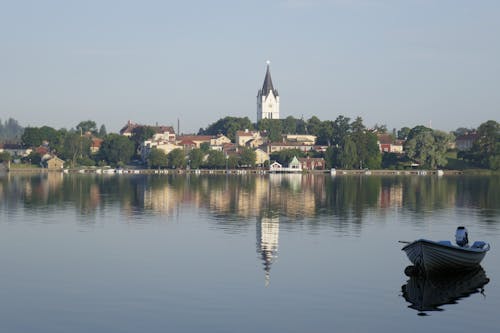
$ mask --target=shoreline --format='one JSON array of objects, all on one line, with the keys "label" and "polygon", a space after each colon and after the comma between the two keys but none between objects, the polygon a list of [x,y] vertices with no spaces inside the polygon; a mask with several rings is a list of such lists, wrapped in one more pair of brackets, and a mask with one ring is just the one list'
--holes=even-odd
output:
[{"label": "shoreline", "polygon": [[474,171],[454,170],[386,170],[382,169],[374,170],[351,170],[343,169],[321,170],[303,170],[296,172],[277,172],[264,169],[192,169],[188,170],[184,169],[119,169],[104,168],[66,169],[26,168],[13,168],[4,170],[6,173],[19,174],[33,174],[54,173],[77,174],[127,175],[133,174],[160,175],[167,174],[171,175],[178,174],[193,174],[197,175],[202,174],[224,174],[233,175],[254,174],[258,175],[277,174],[330,174],[333,176],[371,176],[406,176],[410,175],[427,176],[462,175],[466,174],[475,175],[487,173],[491,174],[491,170],[478,170]]}]

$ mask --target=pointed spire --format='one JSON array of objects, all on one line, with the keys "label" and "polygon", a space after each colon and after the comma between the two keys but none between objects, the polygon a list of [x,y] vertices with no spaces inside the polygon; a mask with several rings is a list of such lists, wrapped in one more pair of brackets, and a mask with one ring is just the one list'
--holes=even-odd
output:
[{"label": "pointed spire", "polygon": [[267,66],[266,73],[264,81],[261,92],[263,96],[267,96],[271,90],[275,96],[278,96],[278,93],[276,89],[274,89],[271,77],[270,70],[270,62],[268,59],[267,64]]}]

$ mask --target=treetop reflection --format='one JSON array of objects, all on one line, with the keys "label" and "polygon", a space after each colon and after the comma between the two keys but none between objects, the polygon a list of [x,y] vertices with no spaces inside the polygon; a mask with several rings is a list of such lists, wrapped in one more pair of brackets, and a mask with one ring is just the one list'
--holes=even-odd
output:
[{"label": "treetop reflection", "polygon": [[262,218],[265,212],[273,212],[273,216],[282,216],[297,220],[324,216],[361,221],[368,211],[383,213],[388,210],[400,209],[406,212],[418,214],[423,212],[436,211],[455,206],[476,208],[489,217],[497,216],[500,208],[500,177],[452,176],[448,177],[418,176],[348,176],[334,177],[324,174],[304,174],[238,175],[120,175],[109,176],[97,175],[64,175],[59,172],[33,175],[7,175],[0,179],[0,199],[2,208],[20,207],[33,211],[62,207],[74,207],[80,215],[86,216],[93,214],[105,205],[116,205],[127,215],[150,213],[161,214],[173,214],[180,204],[205,209],[216,219],[237,218],[241,219]]}]

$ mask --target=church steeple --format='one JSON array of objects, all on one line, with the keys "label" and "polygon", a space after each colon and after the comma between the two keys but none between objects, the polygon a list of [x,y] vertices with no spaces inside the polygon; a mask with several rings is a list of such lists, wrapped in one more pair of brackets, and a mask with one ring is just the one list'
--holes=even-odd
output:
[{"label": "church steeple", "polygon": [[279,100],[280,98],[277,89],[275,89],[272,82],[270,70],[269,61],[267,61],[266,73],[262,87],[263,88],[258,90],[257,101],[257,122],[263,119],[280,119],[279,110]]},{"label": "church steeple", "polygon": [[273,92],[274,96],[278,96],[278,92],[273,86],[270,70],[269,61],[267,63],[267,68],[265,77],[262,89],[261,91],[263,96],[268,96],[270,92]]}]

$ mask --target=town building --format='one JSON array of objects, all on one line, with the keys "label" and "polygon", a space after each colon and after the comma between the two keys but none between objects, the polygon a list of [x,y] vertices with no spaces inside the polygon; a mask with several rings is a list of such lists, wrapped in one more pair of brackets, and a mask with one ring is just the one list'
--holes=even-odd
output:
[{"label": "town building", "polygon": [[175,129],[171,126],[157,125],[153,126],[137,124],[129,120],[124,127],[120,130],[120,135],[131,137],[135,128],[142,127],[149,127],[154,130],[155,134],[152,141],[164,141],[175,142],[176,138]]},{"label": "town building", "polygon": [[298,158],[299,161],[301,165],[302,170],[324,170],[325,168],[326,162],[324,158],[312,158],[308,156],[304,158]]},{"label": "town building", "polygon": [[62,170],[64,165],[64,161],[56,156],[51,156],[50,158],[45,161],[46,165],[49,170]]},{"label": "town building", "polygon": [[475,132],[471,133],[468,133],[461,135],[456,138],[455,145],[457,150],[460,151],[466,151],[472,149],[472,148],[474,144],[479,138],[479,134]]},{"label": "town building", "polygon": [[32,152],[32,148],[23,148],[21,144],[17,144],[3,143],[5,144],[0,143],[0,153],[2,152],[6,152],[8,153],[14,158],[26,157],[27,156]]},{"label": "town building", "polygon": [[403,149],[404,141],[402,140],[397,140],[393,139],[390,135],[386,134],[378,134],[377,137],[377,142],[381,153],[392,153],[401,154],[403,153]]},{"label": "town building", "polygon": [[280,98],[277,89],[274,88],[271,77],[269,65],[269,60],[267,63],[267,68],[262,89],[258,90],[257,99],[257,122],[263,119],[280,119]]}]

